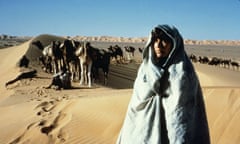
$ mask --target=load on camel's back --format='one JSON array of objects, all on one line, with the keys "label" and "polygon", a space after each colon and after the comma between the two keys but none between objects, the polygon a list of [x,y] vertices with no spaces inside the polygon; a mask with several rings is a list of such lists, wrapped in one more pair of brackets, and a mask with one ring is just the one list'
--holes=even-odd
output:
[{"label": "load on camel's back", "polygon": [[69,71],[65,70],[62,71],[58,73],[53,75],[52,81],[50,85],[47,87],[46,88],[46,89],[53,88],[57,90],[64,89],[68,89],[72,88],[71,81],[71,73]]}]

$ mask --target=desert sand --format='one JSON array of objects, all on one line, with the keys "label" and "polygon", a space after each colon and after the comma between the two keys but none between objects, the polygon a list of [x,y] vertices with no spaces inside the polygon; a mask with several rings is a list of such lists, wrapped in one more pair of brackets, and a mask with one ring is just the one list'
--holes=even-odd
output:
[{"label": "desert sand", "polygon": [[[72,82],[73,89],[57,91],[53,89],[46,89],[43,87],[50,84],[52,75],[44,72],[36,60],[41,51],[30,44],[35,40],[41,40],[46,44],[53,39],[61,40],[64,38],[45,35],[41,35],[30,40],[18,46],[14,46],[9,48],[0,49],[0,76],[0,144],[55,144],[89,144],[113,144],[116,140],[124,119],[129,100],[131,97],[133,84],[141,57],[139,51],[135,58],[135,63],[127,64],[111,64],[110,68],[109,81],[108,86],[103,86],[100,82],[94,84],[92,88],[88,88],[84,86],[80,86],[78,82]],[[240,140],[240,79],[240,72],[235,70],[195,63],[194,65],[202,87],[207,113],[210,131],[211,142],[214,144],[237,144]],[[30,59],[30,69],[37,69],[37,77],[24,79],[18,81],[5,88],[5,82],[13,79],[26,69],[19,69],[16,65],[20,59],[25,53]]]}]

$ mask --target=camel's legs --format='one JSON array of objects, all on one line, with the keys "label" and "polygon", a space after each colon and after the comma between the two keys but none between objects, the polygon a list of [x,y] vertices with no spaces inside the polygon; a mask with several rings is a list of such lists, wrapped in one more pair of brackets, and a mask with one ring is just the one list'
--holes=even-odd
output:
[{"label": "camel's legs", "polygon": [[83,85],[84,79],[85,79],[86,69],[84,65],[83,64],[82,62],[81,64],[81,72],[80,85]]},{"label": "camel's legs", "polygon": [[92,62],[90,62],[89,61],[87,74],[88,78],[88,87],[91,87],[92,86],[91,73],[92,66]]}]

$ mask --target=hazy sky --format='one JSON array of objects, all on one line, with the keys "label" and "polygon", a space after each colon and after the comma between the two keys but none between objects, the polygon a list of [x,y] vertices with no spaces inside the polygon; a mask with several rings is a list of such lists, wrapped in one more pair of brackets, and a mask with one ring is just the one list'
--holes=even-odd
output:
[{"label": "hazy sky", "polygon": [[78,35],[87,36],[110,36],[133,37],[147,37],[151,29],[158,24],[166,24],[173,25],[178,28],[180,32],[185,39],[193,39],[202,40],[206,39],[211,40],[240,40],[240,0],[168,0],[164,1],[160,0],[0,0],[0,34],[4,34],[20,36],[36,36],[40,34],[51,34],[65,36],[74,36]]}]

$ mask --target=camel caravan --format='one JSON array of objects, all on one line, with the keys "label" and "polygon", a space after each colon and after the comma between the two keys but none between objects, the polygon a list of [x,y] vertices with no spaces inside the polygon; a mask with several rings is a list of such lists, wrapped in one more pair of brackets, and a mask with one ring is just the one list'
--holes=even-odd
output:
[{"label": "camel caravan", "polygon": [[[129,63],[133,60],[136,49],[132,46],[127,45],[123,47],[124,52],[121,47],[117,45],[112,46],[112,45],[105,49],[96,48],[92,46],[90,42],[84,41],[79,41],[66,39],[62,42],[58,41],[53,41],[48,45],[44,47],[43,46],[40,41],[33,41],[32,44],[38,46],[42,51],[42,56],[39,57],[39,61],[40,61],[43,67],[44,71],[54,74],[53,75],[52,83],[46,88],[50,88],[54,86],[57,90],[62,88],[66,89],[71,88],[71,81],[79,81],[80,85],[85,85],[92,88],[92,83],[101,81],[106,86],[108,82],[108,76],[110,63],[115,61],[117,65],[118,64],[125,64],[127,60]],[[209,58],[205,56],[197,56],[192,54],[188,56],[192,62],[211,65],[218,66],[235,70],[239,70],[239,63],[230,59],[224,59],[215,57]],[[138,52],[142,53],[143,49],[138,47]],[[99,69],[102,69],[103,75],[100,76]]]},{"label": "camel caravan", "polygon": [[239,65],[240,67],[239,63],[230,59],[226,59],[215,57],[209,58],[206,56],[199,56],[197,57],[196,55],[192,54],[190,54],[189,57],[192,62],[196,63],[198,62],[202,64],[206,64],[214,66],[219,66],[225,68],[227,68],[235,70],[239,70]]},{"label": "camel caravan", "polygon": [[[62,89],[60,88],[66,89],[71,88],[71,81],[79,81],[80,85],[87,85],[88,87],[92,87],[92,83],[98,81],[103,78],[103,84],[107,85],[108,76],[110,63],[113,61],[120,64],[124,63],[124,53],[121,47],[117,45],[113,46],[111,45],[106,49],[102,49],[93,47],[90,42],[83,42],[67,39],[62,42],[58,41],[53,41],[47,46],[43,47],[40,41],[33,41],[32,44],[38,47],[42,50],[42,55],[38,59],[42,66],[45,72],[53,74],[53,78],[51,84],[45,88],[50,88],[54,86],[55,89]],[[131,53],[132,58],[134,55],[135,48],[127,46],[126,45],[125,50],[126,53]],[[102,69],[103,74],[102,78],[101,78],[99,73],[99,69]]]}]

